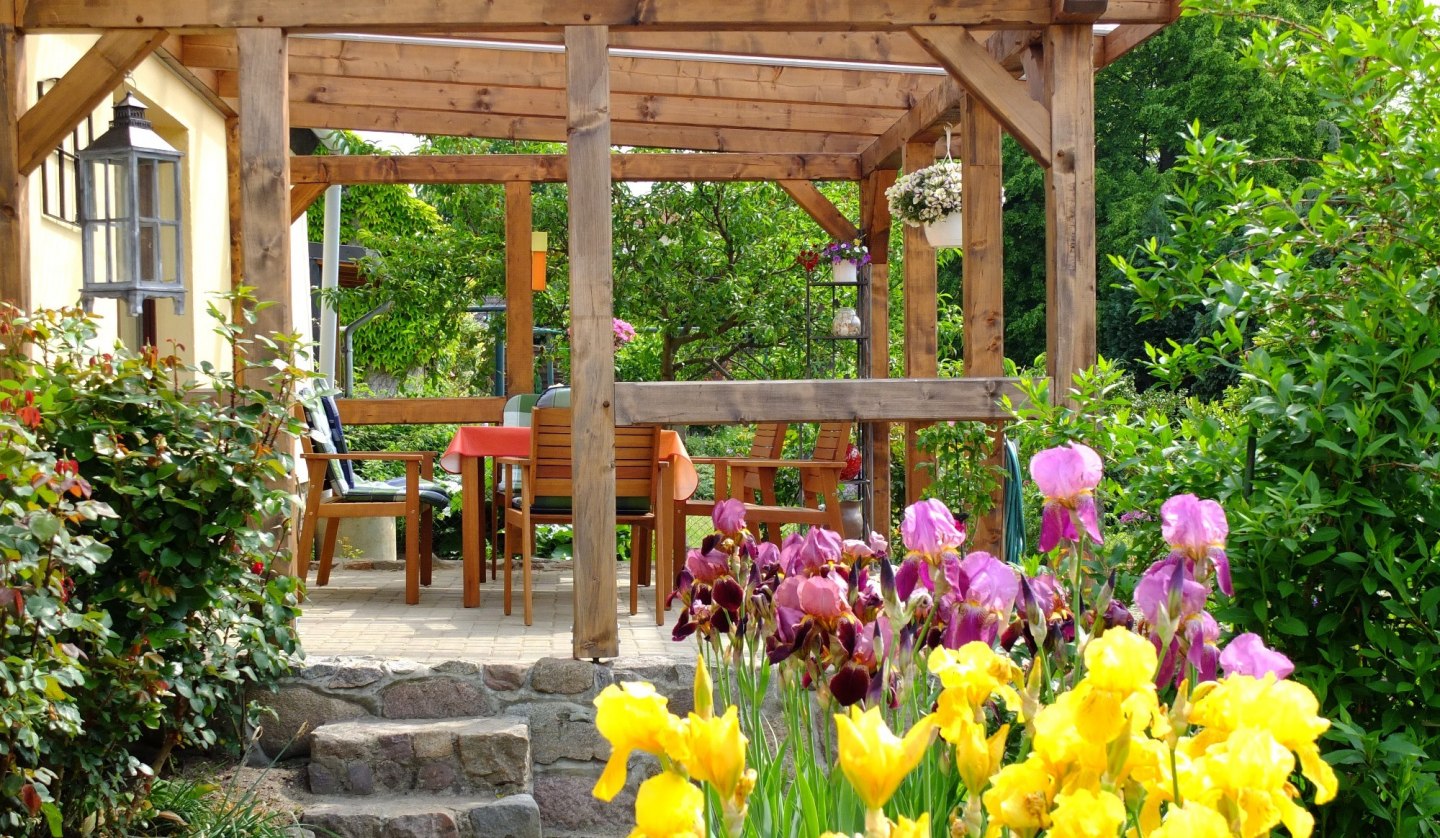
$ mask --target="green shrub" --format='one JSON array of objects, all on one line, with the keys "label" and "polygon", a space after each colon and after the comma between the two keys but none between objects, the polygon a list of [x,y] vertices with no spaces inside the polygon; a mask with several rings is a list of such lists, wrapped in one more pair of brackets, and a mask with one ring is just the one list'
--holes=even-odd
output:
[{"label": "green shrub", "polygon": [[[236,733],[242,684],[273,679],[287,671],[289,653],[295,651],[296,582],[289,574],[270,571],[277,560],[275,521],[287,521],[292,497],[275,484],[292,470],[280,434],[300,430],[287,411],[298,369],[283,363],[262,392],[206,365],[197,371],[155,351],[96,350],[96,321],[79,310],[3,316],[4,400],[28,428],[0,461],[0,486],[16,517],[2,528],[6,597],[24,602],[24,618],[7,620],[1,712],[19,721],[34,718],[35,676],[23,661],[44,646],[44,655],[27,665],[61,669],[43,677],[41,693],[61,722],[33,725],[6,751],[8,803],[26,822],[11,835],[36,827],[34,797],[44,785],[52,834],[119,826],[133,799],[176,746],[214,746]],[[72,509],[42,494],[25,495],[22,490],[58,458],[68,477],[91,486],[91,500]],[[284,352],[289,343],[277,337],[266,350]],[[238,328],[222,324],[221,334],[238,341]]]}]

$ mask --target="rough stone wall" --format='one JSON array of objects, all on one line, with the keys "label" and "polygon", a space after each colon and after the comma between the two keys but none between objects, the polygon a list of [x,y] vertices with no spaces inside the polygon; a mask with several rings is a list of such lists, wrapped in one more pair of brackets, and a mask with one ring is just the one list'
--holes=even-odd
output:
[{"label": "rough stone wall", "polygon": [[316,657],[305,662],[273,692],[258,691],[249,697],[271,708],[277,717],[266,722],[259,741],[269,757],[308,757],[314,729],[323,724],[367,717],[394,719],[430,719],[504,715],[529,720],[534,794],[546,831],[590,831],[610,827],[621,833],[633,822],[634,792],[640,781],[658,770],[654,759],[645,754],[632,758],[626,790],[608,805],[590,795],[610,748],[594,727],[594,697],[608,685],[625,681],[647,681],[668,698],[671,711],[683,716],[693,708],[694,665],[663,658],[620,658],[605,664],[547,657],[533,665],[452,661],[434,665],[363,657]]}]

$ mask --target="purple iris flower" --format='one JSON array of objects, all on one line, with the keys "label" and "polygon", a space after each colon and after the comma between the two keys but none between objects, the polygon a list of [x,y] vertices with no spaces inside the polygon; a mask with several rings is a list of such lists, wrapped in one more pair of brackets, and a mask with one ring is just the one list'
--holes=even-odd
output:
[{"label": "purple iris flower", "polygon": [[1223,508],[1214,500],[1197,498],[1194,494],[1184,494],[1171,497],[1161,507],[1162,535],[1175,553],[1183,555],[1196,565],[1193,572],[1201,579],[1208,578],[1209,567],[1213,564],[1219,589],[1227,595],[1233,595],[1233,587],[1228,557],[1224,549],[1228,531],[1228,524]]},{"label": "purple iris flower", "polygon": [[905,511],[901,527],[902,540],[908,550],[934,558],[944,553],[957,551],[966,538],[965,528],[958,524],[949,509],[938,499],[925,499],[909,506]]},{"label": "purple iris flower", "polygon": [[1101,459],[1094,450],[1082,444],[1071,443],[1037,453],[1030,461],[1031,475],[1045,499],[1038,547],[1042,553],[1054,549],[1062,538],[1077,542],[1079,536],[1073,519],[1077,517],[1095,543],[1104,543],[1099,529],[1098,510],[1093,494],[1103,475]]},{"label": "purple iris flower", "polygon": [[1219,663],[1227,675],[1244,675],[1260,678],[1267,674],[1273,674],[1278,681],[1287,678],[1294,670],[1294,664],[1286,655],[1265,646],[1262,639],[1254,633],[1244,633],[1234,638],[1219,655]]}]

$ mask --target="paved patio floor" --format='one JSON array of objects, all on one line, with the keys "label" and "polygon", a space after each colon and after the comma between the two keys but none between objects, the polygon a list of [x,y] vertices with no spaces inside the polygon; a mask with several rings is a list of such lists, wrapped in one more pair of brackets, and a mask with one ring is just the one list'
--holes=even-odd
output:
[{"label": "paved patio floor", "polygon": [[[514,607],[511,616],[503,615],[503,580],[489,578],[481,587],[481,607],[470,609],[461,607],[461,572],[459,562],[435,562],[432,586],[421,589],[420,604],[408,607],[403,600],[404,573],[398,570],[335,568],[326,587],[316,587],[312,570],[308,599],[298,623],[302,645],[308,655],[365,655],[430,663],[453,661],[532,663],[544,657],[572,658],[572,609],[573,575],[568,565],[535,573],[534,625],[523,625],[518,571],[515,577]],[[661,656],[688,661],[694,654],[694,643],[677,643],[669,638],[676,608],[667,615],[665,627],[655,626],[653,588],[640,588],[640,613],[629,616],[629,563],[620,561],[617,565],[620,656]]]}]

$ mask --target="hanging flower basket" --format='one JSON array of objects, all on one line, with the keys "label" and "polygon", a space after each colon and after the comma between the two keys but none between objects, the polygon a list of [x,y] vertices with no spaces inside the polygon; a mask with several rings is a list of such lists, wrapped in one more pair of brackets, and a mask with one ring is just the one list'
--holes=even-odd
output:
[{"label": "hanging flower basket", "polygon": [[857,239],[853,241],[831,242],[824,247],[823,252],[830,259],[832,266],[832,280],[837,283],[853,284],[857,282],[858,269],[870,262],[868,248]]},{"label": "hanging flower basket", "polygon": [[935,248],[961,248],[964,242],[963,235],[962,212],[958,210],[935,221],[924,223],[924,230],[926,238],[930,245]]},{"label": "hanging flower basket", "polygon": [[[936,247],[958,247],[962,244],[960,215],[962,206],[961,165],[948,157],[929,166],[901,177],[885,192],[892,215],[912,226],[927,226],[927,239]],[[929,225],[942,223],[951,224],[942,240],[932,236]]]}]

